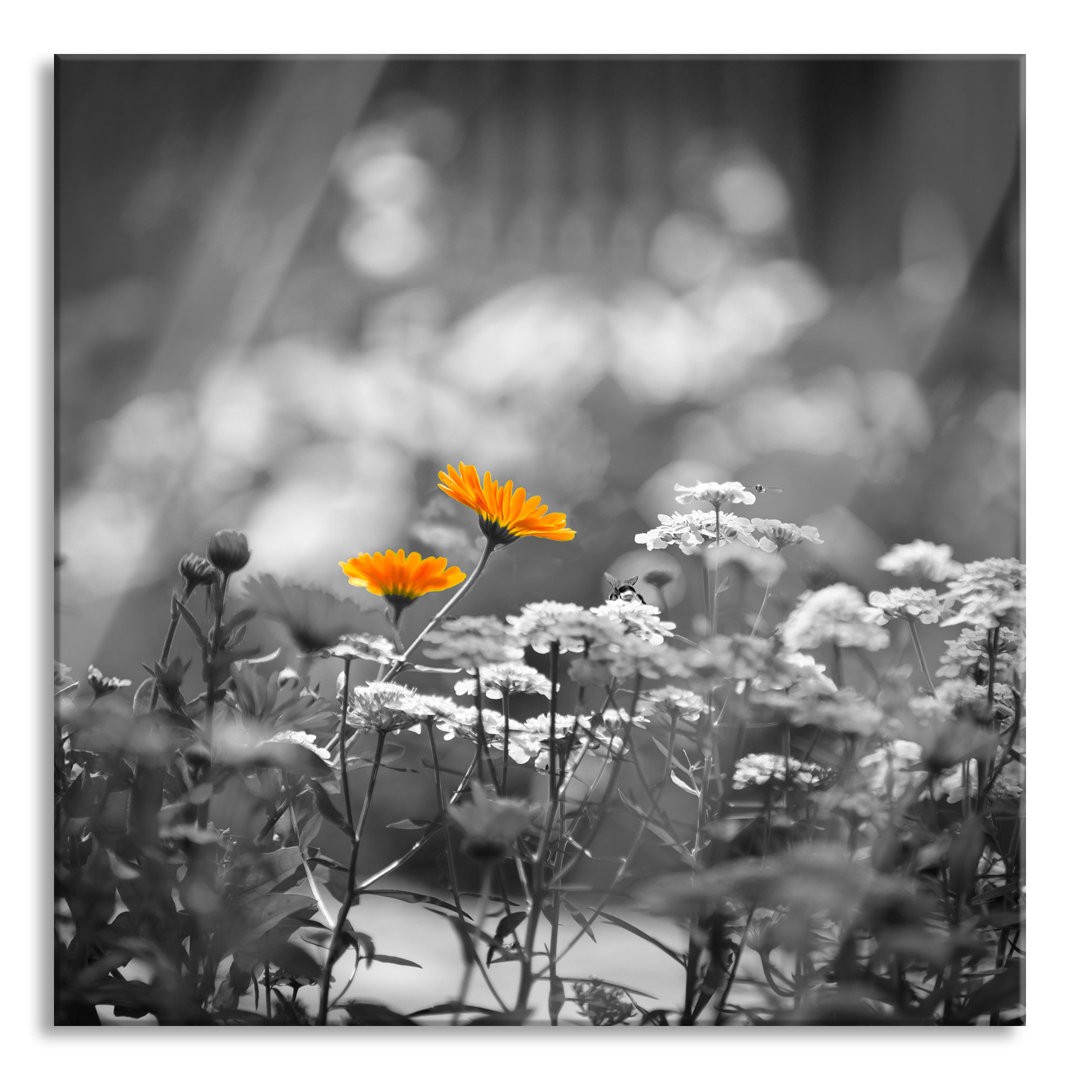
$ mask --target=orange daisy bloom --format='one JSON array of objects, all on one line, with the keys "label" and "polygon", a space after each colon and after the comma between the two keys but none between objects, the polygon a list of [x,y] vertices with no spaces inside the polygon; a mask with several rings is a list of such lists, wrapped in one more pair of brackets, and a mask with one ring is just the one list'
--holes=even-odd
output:
[{"label": "orange daisy bloom", "polygon": [[403,548],[396,551],[389,550],[384,553],[361,553],[345,562],[339,564],[353,586],[365,588],[372,594],[384,597],[399,616],[403,609],[419,597],[428,593],[452,588],[465,580],[467,574],[458,567],[447,567],[447,559],[442,557],[423,557],[414,551],[407,556]]},{"label": "orange daisy bloom", "polygon": [[528,498],[524,488],[515,489],[510,481],[500,486],[492,480],[490,473],[486,472],[481,484],[475,466],[467,466],[462,462],[457,470],[448,464],[446,472],[439,472],[441,490],[455,500],[471,508],[479,515],[481,531],[497,544],[508,544],[522,536],[534,536],[563,541],[573,540],[576,531],[566,528],[565,514],[548,512],[539,495]]}]

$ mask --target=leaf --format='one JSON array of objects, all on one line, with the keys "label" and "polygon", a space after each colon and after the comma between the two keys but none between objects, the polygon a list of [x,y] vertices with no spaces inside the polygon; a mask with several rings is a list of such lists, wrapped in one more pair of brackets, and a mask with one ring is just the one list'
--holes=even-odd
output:
[{"label": "leaf", "polygon": [[150,703],[152,699],[155,680],[152,676],[141,682],[137,688],[133,697],[132,711],[135,716],[146,714],[150,712]]},{"label": "leaf", "polygon": [[494,1009],[457,1002],[447,1002],[421,1009],[408,1014],[413,1017],[447,1015],[457,1013],[472,1012],[492,1016],[503,1015]]},{"label": "leaf", "polygon": [[422,969],[422,965],[413,961],[400,957],[383,954],[375,954],[371,957],[371,961],[405,966]]},{"label": "leaf", "polygon": [[418,830],[426,828],[433,824],[431,821],[423,819],[407,818],[387,824],[385,827],[390,829],[411,830]]},{"label": "leaf", "polygon": [[381,1004],[362,1002],[354,1002],[339,1007],[348,1015],[352,1025],[361,1026],[417,1026],[414,1021],[407,1016],[396,1012]]},{"label": "leaf", "polygon": [[686,967],[686,960],[682,955],[628,922],[606,911],[599,911],[599,917],[619,927],[652,944],[674,960],[682,967]]},{"label": "leaf", "polygon": [[[456,916],[458,912],[454,905],[442,899],[425,894],[406,890],[386,890],[366,889],[362,891],[366,895],[381,896],[399,900],[411,904],[430,904],[447,910]],[[470,918],[469,914],[463,913],[466,919]]]},{"label": "leaf", "polygon": [[595,942],[596,938],[588,918],[564,896],[562,901],[563,905],[567,910],[575,921],[582,929],[591,941]]},{"label": "leaf", "polygon": [[330,823],[351,836],[353,831],[338,809],[321,783],[313,779],[309,779],[306,784],[314,797],[318,812]]},{"label": "leaf", "polygon": [[194,635],[202,650],[205,655],[209,650],[209,645],[206,637],[198,622],[184,603],[177,598],[176,602],[177,608]]},{"label": "leaf", "polygon": [[309,918],[316,910],[316,904],[310,896],[300,893],[274,893],[256,898],[246,906],[239,916],[240,941],[247,942],[263,937],[288,917]]}]

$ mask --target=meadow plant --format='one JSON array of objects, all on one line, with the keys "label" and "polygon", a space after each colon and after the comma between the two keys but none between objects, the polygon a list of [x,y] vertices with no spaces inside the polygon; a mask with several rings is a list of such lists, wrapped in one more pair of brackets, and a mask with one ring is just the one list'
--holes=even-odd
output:
[{"label": "meadow plant", "polygon": [[[829,543],[812,527],[733,513],[758,497],[737,481],[676,485],[674,502],[708,507],[671,513],[635,538],[649,551],[678,547],[704,592],[696,633],[612,578],[612,597],[593,608],[538,598],[514,613],[452,614],[482,574],[499,575],[498,551],[527,537],[572,543],[576,533],[538,498],[463,463],[439,473],[441,491],[476,512],[484,547],[472,572],[405,549],[358,553],[339,563],[349,583],[386,602],[389,635],[357,633],[351,607],[322,590],[250,577],[238,606],[229,583],[256,555],[238,530],[215,533],[204,555],[185,555],[166,612],[164,644],[141,683],[91,667],[79,683],[59,661],[54,669],[55,1023],[69,1025],[142,1018],[162,1024],[565,1024],[618,1025],[1012,1024],[1023,1023],[1024,567],[1013,558],[957,563],[950,548],[920,540],[895,547],[877,565],[910,583],[868,595],[843,581],[779,602],[770,591],[804,546]],[[461,945],[461,970],[449,986],[422,983],[430,1001],[407,1015],[368,998],[363,974],[379,964],[424,968],[425,957],[382,954],[364,924],[367,895],[384,896],[452,929]],[[679,993],[667,997],[605,977],[592,950],[586,976],[571,958],[599,933],[632,941],[678,972]],[[436,809],[391,822],[395,771],[422,772]],[[413,844],[377,871],[360,874],[375,829],[411,829]],[[256,613],[284,632],[291,656],[250,643],[246,634]],[[727,573],[740,574],[736,632],[718,632]],[[919,630],[956,626],[932,677]],[[442,872],[427,892],[401,873],[421,853],[433,855]],[[404,615],[423,596],[451,593],[410,640]],[[316,660],[336,669],[331,692],[310,680]]]}]

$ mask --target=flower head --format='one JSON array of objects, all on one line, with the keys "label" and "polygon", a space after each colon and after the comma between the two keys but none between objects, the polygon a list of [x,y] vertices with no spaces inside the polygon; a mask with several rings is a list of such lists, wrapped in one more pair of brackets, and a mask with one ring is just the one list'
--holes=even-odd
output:
[{"label": "flower head", "polygon": [[214,534],[209,541],[207,555],[210,562],[225,574],[232,574],[243,568],[250,559],[250,549],[245,534],[237,530],[225,529]]},{"label": "flower head", "polygon": [[750,548],[760,548],[760,542],[754,537],[751,523],[748,519],[729,513],[695,510],[688,513],[658,514],[659,525],[650,530],[635,535],[635,542],[644,544],[648,550],[663,549],[675,543],[684,554],[692,554],[708,545],[723,545],[738,541]]},{"label": "flower head", "polygon": [[946,595],[958,608],[957,614],[943,621],[942,625],[965,623],[992,629],[1008,622],[1014,626],[1022,620],[1025,608],[1026,567],[1016,559],[992,558],[965,564]]},{"label": "flower head", "polygon": [[642,695],[640,706],[640,717],[646,720],[663,720],[673,725],[684,724],[696,724],[709,707],[702,697],[690,690],[678,686],[668,685],[651,690]]},{"label": "flower head", "polygon": [[[480,666],[479,674],[484,696],[492,699],[501,700],[504,695],[523,694],[540,694],[550,698],[551,694],[551,685],[547,678],[530,666],[520,661],[510,661],[504,663]],[[474,695],[476,690],[476,679],[471,677],[455,682],[454,693],[460,695]]]},{"label": "flower head", "polygon": [[479,860],[487,861],[511,854],[515,841],[535,824],[536,808],[520,799],[493,797],[475,780],[472,786],[472,803],[451,805],[448,809],[448,815],[465,835],[464,852]]},{"label": "flower head", "polygon": [[758,753],[744,756],[736,763],[731,786],[736,789],[774,785],[796,787],[808,789],[822,785],[828,778],[827,771],[812,763],[769,753]]},{"label": "flower head", "polygon": [[865,603],[859,589],[844,583],[837,583],[816,591],[803,592],[782,627],[783,642],[789,650],[813,649],[828,642],[845,647],[860,647],[873,651],[885,648],[889,645],[889,634],[877,623],[878,611]]},{"label": "flower head", "polygon": [[332,646],[352,631],[366,614],[363,608],[351,600],[343,599],[315,586],[281,582],[271,575],[263,573],[244,582],[245,598],[265,617],[282,628],[297,651],[303,654],[315,653]]},{"label": "flower head", "polygon": [[693,485],[687,486],[677,484],[673,486],[676,493],[676,502],[684,504],[694,501],[707,502],[717,509],[726,504],[753,504],[756,500],[756,495],[738,482],[699,482]]},{"label": "flower head", "polygon": [[395,649],[390,640],[380,635],[358,633],[343,635],[332,645],[320,651],[321,656],[345,660],[368,660],[382,665],[392,662],[395,658]]},{"label": "flower head", "polygon": [[435,710],[424,697],[411,688],[388,682],[374,682],[355,687],[350,696],[347,718],[349,724],[364,731],[375,731],[386,733],[415,726],[435,716]]},{"label": "flower head", "polygon": [[655,644],[634,636],[624,635],[620,641],[594,646],[587,656],[573,660],[568,667],[570,676],[583,685],[605,685],[611,681],[638,676],[644,679],[662,679],[685,676],[687,672],[685,653],[666,644]]},{"label": "flower head", "polygon": [[[434,712],[436,729],[442,733],[446,742],[456,738],[463,738],[476,742],[478,737],[477,726],[477,715],[475,707],[460,705],[448,698],[428,694],[424,699]],[[488,746],[501,750],[505,732],[504,727],[505,721],[501,711],[485,707],[482,711],[483,728]]]},{"label": "flower head", "polygon": [[515,632],[537,651],[546,652],[555,644],[563,652],[582,652],[588,647],[618,641],[625,636],[625,629],[615,620],[585,609],[576,604],[551,601],[541,601],[525,605],[518,616],[509,616],[507,620]]},{"label": "flower head", "polygon": [[195,553],[188,553],[181,558],[178,565],[178,572],[184,580],[189,591],[194,591],[198,586],[211,584],[216,580],[217,572],[210,560]]},{"label": "flower head", "polygon": [[86,680],[94,695],[95,699],[114,692],[124,687],[131,685],[131,680],[110,676],[106,676],[97,667],[89,665]]},{"label": "flower head", "polygon": [[883,625],[890,619],[918,620],[925,624],[937,623],[946,612],[948,604],[945,597],[931,589],[919,588],[902,589],[893,587],[887,594],[875,590],[869,594],[868,601],[872,607],[879,609],[878,623]]},{"label": "flower head", "polygon": [[[946,652],[941,658],[941,664],[936,673],[939,677],[950,679],[966,678],[978,676],[982,682],[988,678],[989,664],[987,635],[984,629],[961,629],[959,638],[945,642]],[[1007,683],[1024,670],[1025,650],[1023,639],[1007,627],[1002,627],[999,633],[995,662],[996,672],[1001,682]]]},{"label": "flower head", "polygon": [[345,562],[339,564],[353,586],[364,588],[373,595],[385,597],[399,616],[404,608],[426,593],[452,588],[465,580],[466,574],[458,567],[448,567],[446,558],[424,557],[414,551],[407,556],[402,548],[396,551],[389,550],[384,553],[361,553]]},{"label": "flower head", "polygon": [[565,514],[549,512],[539,496],[528,498],[524,487],[515,490],[511,481],[499,486],[487,471],[481,484],[475,466],[467,466],[462,462],[457,470],[448,464],[446,471],[439,473],[440,489],[452,498],[474,510],[479,515],[481,531],[495,544],[508,544],[521,537],[534,536],[563,541],[574,539],[575,532],[567,528]]},{"label": "flower head", "polygon": [[774,519],[752,518],[750,524],[762,534],[761,549],[767,552],[776,552],[785,547],[805,542],[820,544],[824,543],[816,527],[812,526],[801,526]]},{"label": "flower head", "polygon": [[628,633],[655,644],[661,644],[665,637],[670,637],[675,629],[676,623],[660,620],[660,608],[644,603],[619,599],[613,599],[591,609],[592,613],[614,621]]},{"label": "flower head", "polygon": [[916,540],[909,543],[896,545],[885,555],[877,559],[877,568],[899,576],[906,575],[921,576],[931,581],[939,582],[956,577],[960,573],[961,565],[952,558],[953,550],[949,545],[936,544],[923,540]]},{"label": "flower head", "polygon": [[490,615],[480,616],[461,616],[443,621],[441,626],[429,632],[424,651],[434,659],[446,660],[460,667],[469,669],[519,660],[524,656],[524,644],[519,635],[500,618]]}]

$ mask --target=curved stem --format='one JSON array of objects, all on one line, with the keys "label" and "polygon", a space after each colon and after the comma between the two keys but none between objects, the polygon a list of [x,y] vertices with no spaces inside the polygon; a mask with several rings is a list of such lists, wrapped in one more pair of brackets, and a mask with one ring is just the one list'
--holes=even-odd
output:
[{"label": "curved stem", "polygon": [[478,562],[473,571],[462,585],[428,623],[388,671],[385,681],[390,681],[404,666],[408,658],[423,639],[471,589],[481,574],[489,558],[496,546],[496,542],[489,537]]}]

